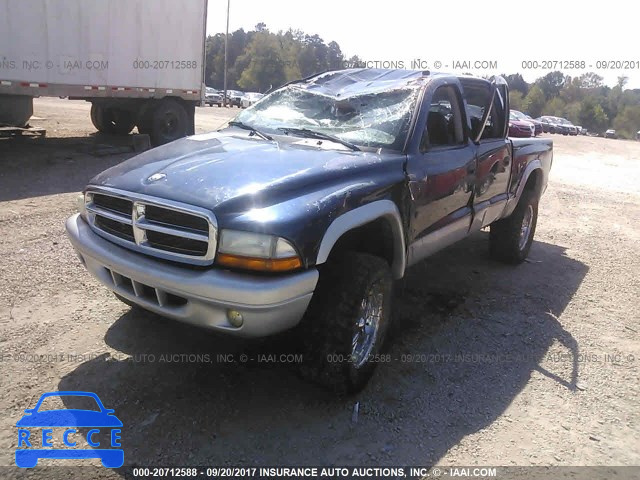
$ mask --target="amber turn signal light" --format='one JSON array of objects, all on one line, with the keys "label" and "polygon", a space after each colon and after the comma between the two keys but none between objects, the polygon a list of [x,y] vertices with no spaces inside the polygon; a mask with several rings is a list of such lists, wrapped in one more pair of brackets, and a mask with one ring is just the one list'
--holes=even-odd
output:
[{"label": "amber turn signal light", "polygon": [[228,254],[219,253],[216,260],[218,264],[227,267],[257,271],[274,272],[281,272],[293,270],[300,268],[302,264],[299,257],[281,258],[270,259],[266,258],[262,258],[246,257]]}]

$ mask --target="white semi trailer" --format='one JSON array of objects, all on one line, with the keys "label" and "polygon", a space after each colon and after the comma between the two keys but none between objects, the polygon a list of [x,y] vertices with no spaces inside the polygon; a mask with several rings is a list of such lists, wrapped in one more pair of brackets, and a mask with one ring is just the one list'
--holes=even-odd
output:
[{"label": "white semi trailer", "polygon": [[33,98],[41,96],[67,97],[91,102],[91,120],[99,132],[128,135],[136,126],[140,133],[150,134],[153,144],[161,144],[194,133],[195,107],[201,104],[204,87],[204,64],[207,0],[0,0],[0,126],[25,126],[33,112]]}]

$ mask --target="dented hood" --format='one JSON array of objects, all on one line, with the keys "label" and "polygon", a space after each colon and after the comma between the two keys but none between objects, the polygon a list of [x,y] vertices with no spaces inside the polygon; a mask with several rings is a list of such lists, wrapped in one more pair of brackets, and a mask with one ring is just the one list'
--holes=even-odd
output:
[{"label": "dented hood", "polygon": [[347,181],[351,175],[363,174],[361,169],[370,169],[376,165],[384,169],[386,164],[402,157],[398,154],[383,154],[363,151],[355,152],[336,144],[324,142],[320,147],[317,140],[293,138],[285,142],[265,141],[245,133],[231,134],[224,131],[189,137],[143,153],[105,171],[94,178],[89,184],[109,187],[181,202],[213,210],[225,205],[240,209],[242,204],[275,203],[284,197],[299,195],[301,189],[320,188]]}]

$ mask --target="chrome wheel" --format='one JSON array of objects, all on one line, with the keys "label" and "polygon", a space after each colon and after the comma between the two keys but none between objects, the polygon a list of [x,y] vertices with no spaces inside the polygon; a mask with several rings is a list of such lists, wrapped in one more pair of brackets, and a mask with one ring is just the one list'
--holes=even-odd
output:
[{"label": "chrome wheel", "polygon": [[362,300],[358,315],[354,328],[354,332],[352,340],[352,345],[351,360],[355,368],[361,368],[368,360],[368,358],[376,342],[383,312],[384,298],[384,292],[381,284],[376,284],[371,287],[366,297]]},{"label": "chrome wheel", "polygon": [[533,221],[534,210],[532,205],[528,205],[523,217],[520,233],[519,244],[519,249],[523,251],[529,239],[531,233],[531,229]]}]

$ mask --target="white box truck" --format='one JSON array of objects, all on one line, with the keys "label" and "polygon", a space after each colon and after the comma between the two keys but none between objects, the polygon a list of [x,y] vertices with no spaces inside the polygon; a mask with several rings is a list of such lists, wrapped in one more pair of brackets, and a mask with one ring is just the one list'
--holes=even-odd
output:
[{"label": "white box truck", "polygon": [[21,127],[27,123],[33,112],[33,98],[41,96],[65,97],[91,101],[91,119],[98,131],[115,134],[129,134],[136,126],[139,132],[149,134],[154,144],[161,144],[194,133],[195,107],[201,104],[204,89],[205,47],[207,0],[0,0],[0,125]]}]

